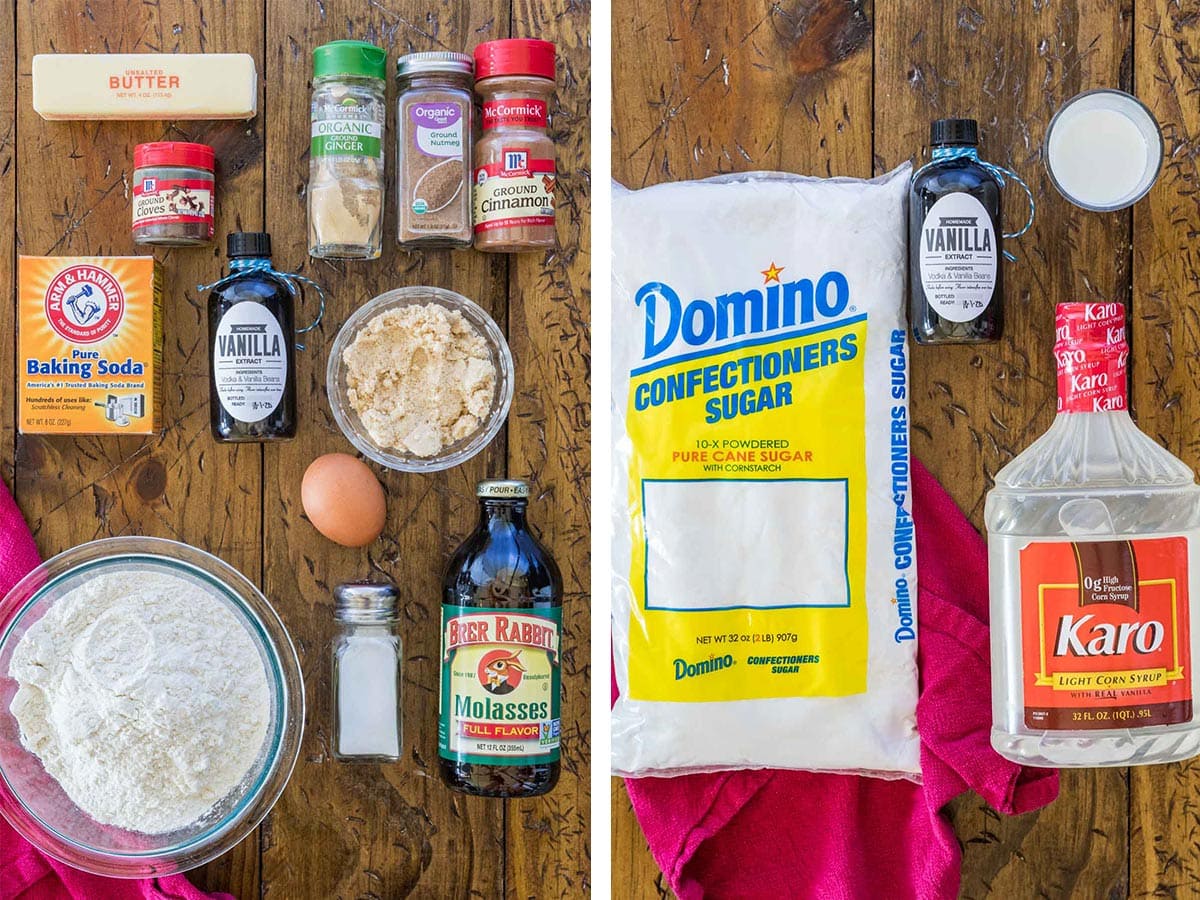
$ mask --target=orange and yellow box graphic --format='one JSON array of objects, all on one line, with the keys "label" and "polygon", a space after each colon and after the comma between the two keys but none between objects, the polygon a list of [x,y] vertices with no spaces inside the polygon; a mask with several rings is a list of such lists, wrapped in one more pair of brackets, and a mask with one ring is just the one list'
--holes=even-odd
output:
[{"label": "orange and yellow box graphic", "polygon": [[161,271],[154,257],[20,257],[18,272],[18,428],[24,434],[149,434],[159,431],[162,390],[162,350]]}]

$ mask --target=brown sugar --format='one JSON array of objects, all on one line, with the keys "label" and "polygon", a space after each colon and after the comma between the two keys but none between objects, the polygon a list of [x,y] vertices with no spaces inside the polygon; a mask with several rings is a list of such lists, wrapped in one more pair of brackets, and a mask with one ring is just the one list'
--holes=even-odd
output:
[{"label": "brown sugar", "polygon": [[461,313],[433,303],[390,309],[371,319],[344,352],[348,399],[375,444],[424,458],[437,455],[447,447],[474,434],[486,418],[496,392],[497,374],[485,339]]}]

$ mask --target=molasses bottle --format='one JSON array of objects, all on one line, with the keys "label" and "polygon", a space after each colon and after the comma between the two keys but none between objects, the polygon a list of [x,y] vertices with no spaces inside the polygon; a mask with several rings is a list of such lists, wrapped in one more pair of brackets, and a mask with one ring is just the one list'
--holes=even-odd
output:
[{"label": "molasses bottle", "polygon": [[509,798],[532,797],[551,791],[559,776],[562,579],[554,560],[526,526],[529,485],[516,479],[480,482],[477,489],[480,506],[479,525],[452,556],[443,583],[441,655],[442,664],[438,731],[441,774],[448,787],[477,796]]},{"label": "molasses bottle", "polygon": [[217,283],[208,300],[210,348],[210,417],[213,434],[219,442],[264,442],[289,439],[296,435],[295,341],[294,300],[289,285],[272,271],[270,234],[238,231],[228,235],[227,243],[231,275]]},{"label": "molasses bottle", "polygon": [[931,123],[931,163],[916,173],[909,191],[910,317],[914,339],[920,344],[991,342],[1000,339],[1003,327],[1001,247],[1001,184],[980,162],[978,152],[978,128],[975,119],[941,119]]}]

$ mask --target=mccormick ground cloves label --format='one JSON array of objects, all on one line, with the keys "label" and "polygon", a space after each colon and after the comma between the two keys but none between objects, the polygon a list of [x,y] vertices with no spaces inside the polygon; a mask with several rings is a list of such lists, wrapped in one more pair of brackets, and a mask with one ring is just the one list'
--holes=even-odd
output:
[{"label": "mccormick ground cloves label", "polygon": [[209,239],[214,233],[214,178],[210,175],[203,178],[166,178],[146,177],[134,184],[132,195],[132,226],[135,231],[142,228],[157,225],[201,223],[207,225]]},{"label": "mccormick ground cloves label", "polygon": [[1033,542],[1020,551],[1020,564],[1025,720],[1027,727],[1042,730],[1087,730],[1179,724],[1192,719],[1187,538],[1181,536],[1149,539],[1075,542]]},{"label": "mccormick ground cloves label", "polygon": [[442,670],[439,710],[439,756],[468,763],[514,765],[550,763],[559,760],[560,726],[560,656],[561,608],[527,610],[442,605]]}]

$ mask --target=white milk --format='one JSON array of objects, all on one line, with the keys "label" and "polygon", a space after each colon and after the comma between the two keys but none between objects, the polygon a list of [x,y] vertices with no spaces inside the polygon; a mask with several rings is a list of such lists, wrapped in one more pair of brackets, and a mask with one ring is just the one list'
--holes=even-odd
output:
[{"label": "white milk", "polygon": [[1047,144],[1047,163],[1060,190],[1070,200],[1086,207],[1113,208],[1127,205],[1146,191],[1156,175],[1161,151],[1159,142],[1152,143],[1157,127],[1146,111],[1134,101],[1114,92],[1104,92],[1098,95],[1088,95],[1067,105],[1052,124]]}]

